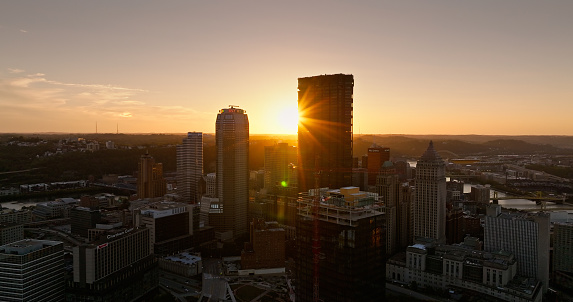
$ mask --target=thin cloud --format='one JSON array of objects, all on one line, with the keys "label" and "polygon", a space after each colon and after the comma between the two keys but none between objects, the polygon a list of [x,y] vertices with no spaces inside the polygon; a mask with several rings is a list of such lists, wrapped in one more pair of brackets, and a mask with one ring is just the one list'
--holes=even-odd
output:
[{"label": "thin cloud", "polygon": [[[42,72],[19,77],[4,79],[0,78],[0,96],[4,96],[0,101],[0,105],[8,105],[15,108],[28,108],[45,109],[58,107],[59,111],[80,111],[87,115],[91,115],[101,113],[111,109],[113,116],[132,117],[132,107],[138,107],[145,103],[131,99],[137,94],[146,91],[141,89],[135,89],[111,85],[68,83],[50,80]],[[13,68],[8,70],[12,73],[19,73],[24,71]]]},{"label": "thin cloud", "polygon": [[140,101],[127,100],[125,101],[121,101],[117,102],[117,104],[122,105],[145,105],[145,103]]},{"label": "thin cloud", "polygon": [[25,88],[29,86],[30,84],[34,83],[43,82],[47,82],[46,79],[42,78],[21,78],[13,81],[10,84],[13,86]]},{"label": "thin cloud", "polygon": [[28,33],[28,31],[23,29],[20,29],[20,32],[24,33]]},{"label": "thin cloud", "polygon": [[13,68],[9,70],[12,75],[7,77],[0,77],[0,108],[4,109],[0,114],[0,128],[4,126],[30,116],[36,116],[34,124],[49,128],[57,121],[70,120],[78,120],[74,123],[99,119],[115,121],[120,120],[129,120],[133,123],[143,122],[148,123],[160,120],[169,120],[175,123],[187,123],[191,119],[195,120],[200,119],[211,118],[213,113],[206,113],[182,106],[155,106],[150,102],[138,100],[138,95],[149,92],[146,90],[107,84],[88,84],[70,83],[52,80],[47,75],[40,73],[21,75],[24,71]]},{"label": "thin cloud", "polygon": [[7,68],[8,72],[11,73],[21,73],[25,72],[25,70],[14,68]]}]

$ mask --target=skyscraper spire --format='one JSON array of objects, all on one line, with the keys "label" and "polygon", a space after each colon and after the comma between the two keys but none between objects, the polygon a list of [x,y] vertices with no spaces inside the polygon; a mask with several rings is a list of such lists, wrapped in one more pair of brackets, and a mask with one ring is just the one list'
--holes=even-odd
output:
[{"label": "skyscraper spire", "polygon": [[427,149],[424,153],[421,158],[421,160],[428,161],[442,161],[442,159],[438,153],[435,149],[432,141],[431,140]]}]

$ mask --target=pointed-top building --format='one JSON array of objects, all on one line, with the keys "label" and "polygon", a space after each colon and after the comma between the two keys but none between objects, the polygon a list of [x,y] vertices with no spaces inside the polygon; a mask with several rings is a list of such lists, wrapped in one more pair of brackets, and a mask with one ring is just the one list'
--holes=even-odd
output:
[{"label": "pointed-top building", "polygon": [[446,220],[446,189],[445,166],[444,162],[435,149],[431,140],[428,147],[417,163],[416,169],[415,186],[415,200],[413,204],[413,232],[414,240],[421,238],[430,238],[440,242],[446,242],[445,228]]}]

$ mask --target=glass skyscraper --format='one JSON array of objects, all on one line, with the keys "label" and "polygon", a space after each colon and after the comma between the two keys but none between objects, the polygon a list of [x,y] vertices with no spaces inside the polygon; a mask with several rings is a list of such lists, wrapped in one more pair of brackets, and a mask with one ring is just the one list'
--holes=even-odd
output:
[{"label": "glass skyscraper", "polygon": [[299,122],[298,130],[299,158],[298,162],[299,168],[299,191],[307,191],[315,186],[314,177],[315,167],[320,171],[319,180],[319,187],[339,188],[352,185],[352,167],[353,147],[352,136],[353,114],[353,88],[354,84],[353,75],[335,74],[309,77],[298,79],[298,100]]}]

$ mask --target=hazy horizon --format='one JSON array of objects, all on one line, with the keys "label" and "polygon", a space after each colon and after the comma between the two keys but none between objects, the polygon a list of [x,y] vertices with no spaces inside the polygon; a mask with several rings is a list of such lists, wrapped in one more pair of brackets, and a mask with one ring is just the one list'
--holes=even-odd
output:
[{"label": "hazy horizon", "polygon": [[215,132],[215,119],[219,110],[233,104],[245,109],[249,117],[251,133],[296,134],[297,78],[341,73],[354,75],[354,133],[449,133],[453,135],[573,135],[573,124],[570,118],[573,107],[571,86],[573,37],[568,29],[573,28],[573,1],[542,2],[515,0],[455,1],[451,0],[417,1],[311,1],[264,2],[253,0],[234,2],[193,2],[178,0],[167,3],[147,0],[80,2],[72,4],[66,0],[36,1],[4,1],[0,6],[0,38],[0,131],[24,133],[47,132],[81,133],[98,132],[115,133],[117,125],[123,133],[158,133]]},{"label": "hazy horizon", "polygon": [[[431,133],[422,133],[418,134],[408,133],[397,133],[393,134],[385,133],[353,133],[353,136],[366,136],[370,135],[383,136],[497,136],[520,137],[520,136],[531,137],[539,136],[542,137],[573,137],[573,135],[564,135],[542,134],[515,134],[517,135],[509,134],[447,134],[439,133],[435,134]],[[0,132],[0,135],[20,134],[31,135],[37,134],[40,135],[45,135],[78,134],[101,135],[185,135],[189,132],[195,132],[193,131],[186,132],[130,132],[132,133],[122,132],[117,133],[113,132],[97,132],[99,133],[91,132]],[[297,136],[297,133],[250,133],[250,136]],[[215,132],[201,132],[204,134],[211,135],[215,135]],[[198,133],[202,131],[194,131]]]}]

